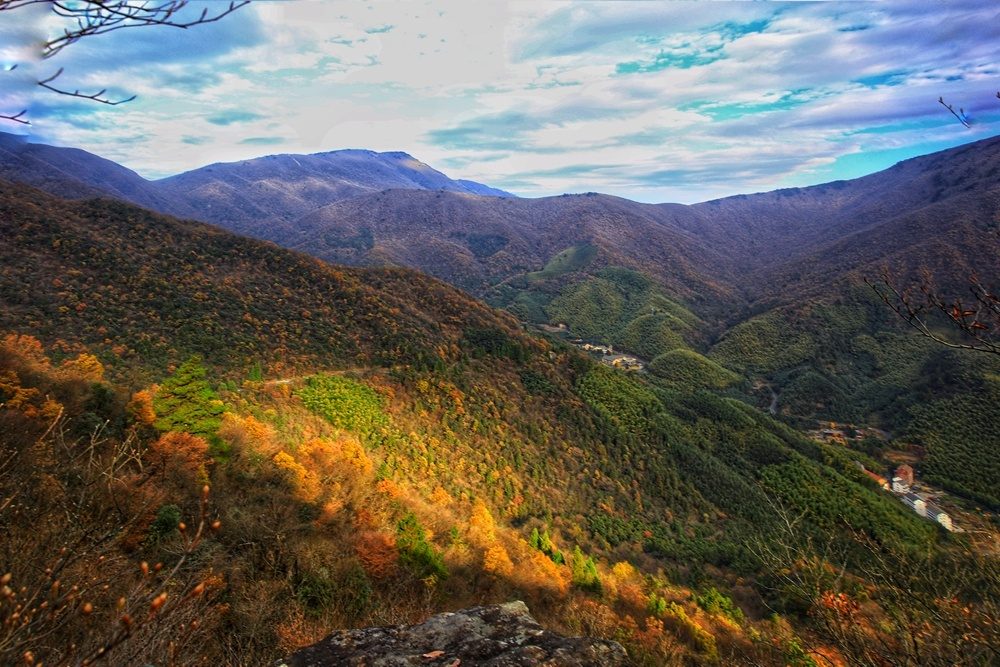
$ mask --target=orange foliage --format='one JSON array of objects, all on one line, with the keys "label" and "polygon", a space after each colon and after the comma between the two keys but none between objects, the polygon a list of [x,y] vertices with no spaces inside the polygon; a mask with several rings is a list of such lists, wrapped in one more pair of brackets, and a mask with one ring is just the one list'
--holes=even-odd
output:
[{"label": "orange foliage", "polygon": [[273,427],[258,420],[251,414],[241,420],[243,428],[246,432],[247,436],[254,440],[257,444],[261,444],[273,436],[274,432]]},{"label": "orange foliage", "polygon": [[155,412],[153,408],[153,399],[149,390],[141,390],[133,394],[129,403],[126,407],[126,411],[134,418],[137,423],[146,426],[151,426],[156,419]]},{"label": "orange foliage", "polygon": [[373,463],[359,443],[353,439],[346,438],[339,441],[340,452],[343,459],[356,469],[359,474],[365,476],[370,475],[374,469]]},{"label": "orange foliage", "polygon": [[436,486],[430,496],[430,499],[434,504],[443,506],[452,503],[453,499],[447,491],[440,486]]},{"label": "orange foliage", "polygon": [[249,447],[256,450],[273,451],[279,448],[274,441],[275,431],[273,427],[260,421],[251,415],[241,417],[233,413],[227,412],[222,415],[222,423],[219,433],[225,440],[238,448]]},{"label": "orange foliage", "polygon": [[19,377],[15,372],[7,370],[0,373],[0,393],[7,396],[3,403],[3,406],[14,409],[18,409],[24,412],[27,408],[31,408],[30,400],[38,395],[38,390],[31,388],[25,388],[21,386]]},{"label": "orange foliage", "polygon": [[194,476],[204,476],[205,465],[209,462],[208,451],[208,444],[203,438],[182,432],[169,432],[164,434],[156,441],[150,445],[147,451],[147,456],[155,466],[161,467],[163,471],[178,474]]},{"label": "orange foliage", "polygon": [[0,342],[0,347],[20,358],[21,362],[26,364],[34,370],[51,370],[51,364],[48,358],[44,353],[41,342],[32,336],[12,333],[6,335]]},{"label": "orange foliage", "polygon": [[279,452],[272,457],[275,465],[289,476],[297,498],[304,502],[314,502],[319,496],[321,492],[321,485],[315,474],[296,461],[291,455],[285,452]]},{"label": "orange foliage", "polygon": [[298,453],[302,458],[310,459],[315,463],[322,466],[326,464],[333,455],[333,445],[327,441],[320,438],[314,438],[299,446]]},{"label": "orange foliage", "polygon": [[368,532],[361,535],[355,546],[356,555],[358,560],[368,577],[374,580],[384,579],[394,576],[397,571],[398,554],[396,548],[396,542],[394,536],[378,532]]},{"label": "orange foliage", "polygon": [[626,561],[620,561],[613,566],[612,573],[619,582],[624,582],[629,580],[636,574],[636,570],[631,564]]},{"label": "orange foliage", "polygon": [[496,539],[495,522],[489,510],[481,500],[477,499],[472,511],[472,515],[469,520],[469,524],[471,536],[474,541],[480,544],[492,544]]},{"label": "orange foliage", "polygon": [[534,577],[540,584],[554,589],[560,594],[565,593],[568,583],[570,574],[568,568],[561,568],[551,560],[548,556],[537,550],[533,550],[530,562],[534,573]]},{"label": "orange foliage", "polygon": [[499,544],[495,544],[488,549],[484,555],[483,567],[485,571],[497,576],[510,576],[513,572],[514,566],[505,548]]},{"label": "orange foliage", "polygon": [[354,522],[355,527],[361,529],[370,529],[378,527],[378,521],[370,510],[362,508],[358,510]]},{"label": "orange foliage", "polygon": [[618,588],[619,597],[623,604],[635,609],[645,609],[648,601],[640,586],[631,584],[621,584]]},{"label": "orange foliage", "polygon": [[18,410],[26,416],[32,418],[39,418],[51,420],[58,416],[63,406],[47,396],[40,406],[33,403],[39,398],[38,389],[21,387],[19,376],[13,371],[0,371],[0,396],[6,396],[0,403],[4,407]]},{"label": "orange foliage", "polygon": [[378,482],[375,489],[380,493],[388,496],[393,499],[399,499],[403,493],[402,489],[392,480],[386,479]]},{"label": "orange foliage", "polygon": [[70,360],[66,360],[62,365],[62,369],[69,374],[73,375],[90,382],[98,382],[103,381],[104,367],[94,355],[82,353],[76,359]]}]

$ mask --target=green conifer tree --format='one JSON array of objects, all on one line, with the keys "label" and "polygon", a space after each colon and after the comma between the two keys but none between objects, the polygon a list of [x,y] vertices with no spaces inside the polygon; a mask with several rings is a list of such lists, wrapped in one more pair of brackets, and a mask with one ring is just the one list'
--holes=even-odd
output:
[{"label": "green conifer tree", "polygon": [[207,438],[216,433],[221,425],[221,416],[224,410],[223,404],[206,379],[207,371],[201,364],[201,357],[192,356],[178,368],[176,372],[161,385],[154,400],[154,410],[157,416],[154,426],[161,431],[171,431],[184,432]]}]

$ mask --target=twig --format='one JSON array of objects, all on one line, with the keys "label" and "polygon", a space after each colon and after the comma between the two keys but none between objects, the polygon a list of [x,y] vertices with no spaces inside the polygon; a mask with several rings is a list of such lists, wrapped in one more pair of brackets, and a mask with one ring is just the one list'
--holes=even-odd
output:
[{"label": "twig", "polygon": [[61,75],[65,71],[61,67],[55,74],[46,79],[38,81],[38,85],[56,93],[72,97],[82,98],[113,106],[129,102],[137,98],[136,94],[126,99],[115,101],[102,97],[107,91],[107,89],[103,89],[96,93],[92,94],[81,93],[78,89],[72,92],[58,88],[49,84]]},{"label": "twig", "polygon": [[[964,112],[964,108],[960,108],[958,112],[955,112],[953,106],[944,102],[943,97],[939,97],[939,103],[951,112],[965,128],[970,128],[971,124]],[[1000,93],[998,93],[998,97],[1000,97]]]}]

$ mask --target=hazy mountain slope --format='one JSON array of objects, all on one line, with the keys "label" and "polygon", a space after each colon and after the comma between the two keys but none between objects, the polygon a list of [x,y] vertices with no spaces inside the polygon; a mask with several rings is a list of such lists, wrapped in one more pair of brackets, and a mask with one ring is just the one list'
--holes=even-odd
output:
[{"label": "hazy mountain slope", "polygon": [[42,144],[29,143],[24,137],[0,132],[0,178],[13,182],[24,182],[62,197],[73,198],[84,198],[104,195],[126,200],[151,209],[186,216],[194,216],[196,212],[132,171],[113,162],[79,149],[54,147]]},{"label": "hazy mountain slope", "polygon": [[457,179],[456,182],[462,185],[469,193],[481,195],[494,196],[514,197],[518,196],[509,192],[472,181],[464,179]]},{"label": "hazy mountain slope", "polygon": [[233,163],[218,163],[152,182],[115,163],[82,150],[29,143],[24,137],[0,132],[0,177],[13,182],[24,182],[61,196],[76,198],[104,195],[126,200],[157,211],[239,226],[277,216],[282,219],[300,216],[339,199],[390,188],[446,190],[492,196],[514,197],[510,193],[468,180],[454,180],[405,153],[345,150],[307,155],[274,155]]},{"label": "hazy mountain slope", "polygon": [[241,162],[214,164],[159,181],[156,186],[167,194],[183,199],[200,212],[199,219],[224,225],[238,231],[245,225],[270,219],[289,220],[298,218],[335,201],[389,188],[467,192],[477,189],[481,191],[485,186],[467,186],[450,178],[402,152],[379,153],[363,150],[342,150],[310,155],[274,155]]},{"label": "hazy mountain slope", "polygon": [[[976,208],[975,197],[996,188],[1000,171],[1000,136],[901,162],[889,169],[854,180],[833,182],[816,186],[733,197],[697,204],[692,207],[711,222],[693,230],[709,242],[726,247],[739,272],[765,276],[788,260],[802,260],[803,264],[839,264],[844,256],[828,257],[827,246],[854,237],[860,251],[864,243],[875,243],[864,254],[875,255],[884,240],[893,245],[892,233],[884,224],[893,219],[898,227],[906,227],[905,216],[932,205],[938,205],[935,216],[940,225],[961,219],[969,206]],[[934,234],[934,229],[916,223],[906,240],[919,241]],[[758,297],[767,296],[767,282],[751,281]],[[867,236],[856,236],[863,232],[872,232]]]},{"label": "hazy mountain slope", "polygon": [[575,245],[590,245],[598,250],[589,267],[621,265],[649,273],[669,287],[674,294],[697,303],[727,296],[726,278],[730,275],[723,254],[671,222],[661,208],[603,195],[574,195],[537,199],[488,198],[447,192],[390,191],[341,201],[292,222],[254,226],[244,232],[302,250],[329,261],[356,264],[388,262],[415,267],[482,295],[486,287],[532,271],[539,271],[557,254]]},{"label": "hazy mountain slope", "polygon": [[997,218],[1000,213],[1000,182],[958,194],[897,216],[886,214],[884,218],[821,246],[812,248],[782,265],[759,270],[758,274],[787,298],[820,294],[835,281],[860,283],[862,279],[879,280],[886,269],[903,285],[919,279],[924,271],[928,271],[937,287],[954,296],[968,295],[968,279],[975,271],[991,284],[1000,274],[1000,238],[997,234]]}]

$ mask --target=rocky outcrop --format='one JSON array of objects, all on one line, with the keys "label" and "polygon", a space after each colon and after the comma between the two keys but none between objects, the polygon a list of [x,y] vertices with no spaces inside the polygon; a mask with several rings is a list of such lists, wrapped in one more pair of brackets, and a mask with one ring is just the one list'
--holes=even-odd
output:
[{"label": "rocky outcrop", "polygon": [[431,667],[625,667],[632,664],[622,646],[615,642],[582,637],[572,638],[545,630],[533,619],[524,603],[519,601],[501,605],[470,608],[456,612],[436,615],[417,625],[378,627],[338,631],[315,644],[299,650],[286,659],[273,663],[272,667],[401,667],[415,665]]}]

